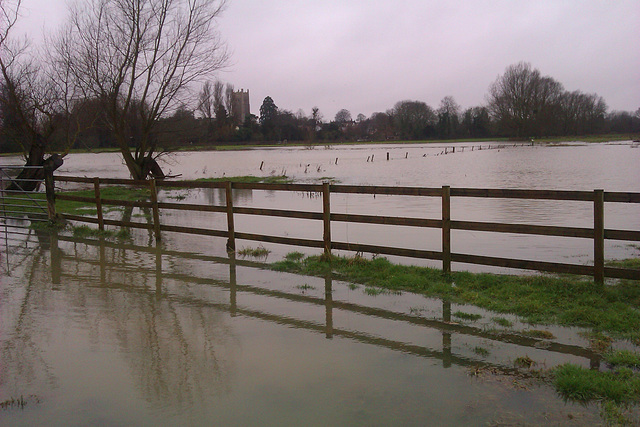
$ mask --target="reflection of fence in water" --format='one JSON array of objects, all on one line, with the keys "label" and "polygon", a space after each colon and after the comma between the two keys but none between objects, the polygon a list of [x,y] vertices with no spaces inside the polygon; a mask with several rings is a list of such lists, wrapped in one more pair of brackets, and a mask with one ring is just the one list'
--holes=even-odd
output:
[{"label": "reflection of fence in water", "polygon": [[[157,238],[165,231],[228,238],[228,249],[235,249],[235,240],[239,239],[298,246],[324,248],[325,254],[330,254],[332,249],[436,260],[442,261],[443,270],[448,273],[453,262],[571,274],[592,275],[597,283],[603,283],[604,277],[640,279],[640,271],[604,266],[604,240],[640,241],[640,231],[604,229],[604,203],[640,203],[640,193],[606,192],[602,190],[585,191],[530,190],[451,188],[447,186],[439,188],[363,186],[325,184],[282,184],[176,181],[133,181],[129,180],[67,177],[56,177],[59,182],[94,183],[95,198],[57,194],[57,198],[97,204],[98,212],[97,218],[73,215],[62,215],[71,220],[95,223],[102,229],[107,225],[149,229],[154,231]],[[459,230],[590,239],[594,242],[594,265],[581,265],[507,258],[451,252],[451,230]],[[451,197],[469,198],[564,201],[593,203],[593,228],[561,226],[451,220]],[[336,222],[434,228],[442,231],[441,251],[402,248],[368,244],[336,241],[331,239],[331,224]],[[364,214],[336,213],[331,210],[331,194],[355,194],[433,197],[441,199],[441,218],[435,219]],[[236,214],[323,221],[323,240],[277,236],[236,231],[234,219]],[[233,194],[240,190],[283,191],[308,194],[321,194],[322,212],[235,206]],[[227,213],[227,230],[160,224],[160,210],[166,210]],[[225,193],[225,205],[206,205],[186,203],[158,202],[157,197],[158,188],[189,189],[219,189]],[[153,209],[153,224],[107,220],[102,217],[102,205],[133,206]],[[139,202],[108,200],[100,197],[100,185],[106,184],[130,185],[150,188],[150,202]]]},{"label": "reflection of fence in water", "polygon": [[[61,236],[52,244],[52,275],[54,283],[60,283],[62,276],[77,279],[77,266],[69,273],[64,273],[63,260],[100,266],[100,277],[84,277],[90,286],[92,281],[99,281],[99,286],[125,288],[154,294],[159,299],[166,298],[192,306],[209,307],[228,312],[233,316],[238,314],[249,317],[325,334],[328,339],[336,336],[414,355],[441,360],[445,368],[454,365],[466,367],[490,367],[506,373],[514,373],[510,360],[496,363],[452,353],[452,337],[458,335],[470,339],[481,339],[504,344],[581,359],[587,359],[590,366],[597,369],[601,360],[600,355],[587,348],[534,338],[507,331],[491,332],[478,327],[452,323],[451,303],[442,301],[442,319],[428,318],[350,302],[333,299],[333,282],[330,276],[324,278],[324,298],[257,286],[237,283],[236,266],[258,269],[266,267],[262,263],[235,259],[232,252],[228,258],[167,250],[160,248],[118,244],[105,241]],[[376,334],[338,327],[334,323],[334,311],[394,322],[393,326],[383,329],[394,332],[394,336],[404,335],[399,330],[402,326],[422,328],[439,332],[442,336],[442,345],[440,350]],[[293,317],[289,315],[275,314],[247,307],[237,293],[242,293],[325,308],[325,323]],[[172,266],[178,260],[229,266],[229,282],[183,273],[171,273],[163,270],[163,257],[173,257]],[[211,286],[229,292],[229,303],[208,300],[191,293],[186,297],[162,290],[165,279],[182,284]],[[65,255],[58,247],[58,241],[97,247],[99,253],[96,259]],[[149,279],[155,278],[155,288],[146,288],[144,284],[138,285],[111,282],[108,277],[127,272],[143,275]],[[128,266],[123,264],[123,260],[139,258],[145,253],[155,260],[155,266],[148,260],[146,269],[139,264]],[[108,260],[107,248],[119,253],[118,260]]]}]

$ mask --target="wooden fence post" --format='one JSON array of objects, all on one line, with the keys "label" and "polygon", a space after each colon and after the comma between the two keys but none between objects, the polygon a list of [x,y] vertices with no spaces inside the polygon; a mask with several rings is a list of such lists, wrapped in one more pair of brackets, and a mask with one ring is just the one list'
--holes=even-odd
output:
[{"label": "wooden fence post", "polygon": [[594,190],[594,280],[596,284],[602,285],[604,282],[604,190],[600,189],[598,190]]},{"label": "wooden fence post", "polygon": [[55,199],[55,188],[54,179],[53,175],[54,169],[53,165],[49,162],[45,162],[43,168],[47,205],[48,219],[53,222],[56,218]]},{"label": "wooden fence post", "polygon": [[450,229],[451,225],[450,210],[450,186],[443,186],[442,189],[442,250],[443,272],[447,274],[451,273],[451,240]]},{"label": "wooden fence post", "polygon": [[156,182],[154,178],[149,181],[150,185],[150,189],[153,214],[154,227],[155,237],[158,242],[161,240],[160,227],[159,210],[157,197],[157,193]]},{"label": "wooden fence post", "polygon": [[100,181],[99,177],[94,177],[94,184],[95,200],[97,212],[98,225],[100,231],[104,231],[104,225],[103,212],[101,200],[100,189]]},{"label": "wooden fence post", "polygon": [[323,182],[323,222],[324,228],[323,232],[324,250],[324,255],[327,260],[331,260],[331,230],[330,207],[330,186],[329,182]]},{"label": "wooden fence post", "polygon": [[226,206],[227,215],[228,231],[228,238],[226,248],[228,252],[235,252],[236,247],[235,244],[235,236],[234,225],[233,208],[232,191],[233,189],[231,181],[227,181],[225,186]]}]

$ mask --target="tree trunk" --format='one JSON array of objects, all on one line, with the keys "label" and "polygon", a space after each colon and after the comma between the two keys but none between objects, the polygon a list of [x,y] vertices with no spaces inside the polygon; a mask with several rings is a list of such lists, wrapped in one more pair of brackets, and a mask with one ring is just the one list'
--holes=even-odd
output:
[{"label": "tree trunk", "polygon": [[7,191],[30,192],[36,191],[44,179],[44,167],[45,162],[50,162],[52,170],[55,170],[63,164],[63,160],[60,155],[54,154],[45,160],[44,158],[45,152],[43,144],[34,143],[31,148],[24,167],[22,170],[6,189]]}]

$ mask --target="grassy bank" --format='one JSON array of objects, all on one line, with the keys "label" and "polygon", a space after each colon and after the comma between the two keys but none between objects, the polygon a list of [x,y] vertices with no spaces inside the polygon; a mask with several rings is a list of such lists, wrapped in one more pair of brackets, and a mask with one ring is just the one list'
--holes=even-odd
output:
[{"label": "grassy bank", "polygon": [[455,272],[447,276],[437,269],[393,264],[384,258],[378,257],[371,260],[360,257],[333,257],[329,263],[320,256],[301,257],[299,253],[291,253],[283,260],[271,265],[274,270],[321,276],[331,272],[336,278],[391,290],[403,290],[449,300],[456,303],[469,304],[499,313],[509,313],[521,317],[523,321],[531,323],[586,327],[611,334],[617,338],[629,339],[640,346],[640,283],[623,281],[600,288],[590,279],[575,277],[561,277],[545,275],[520,276]]}]

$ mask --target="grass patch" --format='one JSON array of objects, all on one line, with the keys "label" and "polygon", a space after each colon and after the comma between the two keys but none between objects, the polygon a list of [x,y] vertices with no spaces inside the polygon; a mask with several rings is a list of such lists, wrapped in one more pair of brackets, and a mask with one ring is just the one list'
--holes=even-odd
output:
[{"label": "grass patch", "polygon": [[315,289],[314,287],[305,283],[304,285],[297,285],[296,288],[302,290],[303,292],[308,290]]},{"label": "grass patch", "polygon": [[607,363],[613,366],[624,366],[636,369],[640,369],[640,354],[631,351],[625,350],[616,350],[608,352],[603,355],[604,358]]},{"label": "grass patch", "polygon": [[304,258],[305,255],[303,253],[299,252],[289,252],[291,253],[287,253],[284,258],[286,260],[295,261],[293,262],[299,261]]},{"label": "grass patch", "polygon": [[633,340],[640,337],[640,287],[637,282],[625,281],[599,288],[591,279],[576,277],[559,277],[546,275],[526,276],[512,276],[481,273],[455,272],[446,277],[440,270],[414,266],[396,265],[381,257],[369,260],[361,256],[351,257],[333,257],[328,261],[319,256],[311,256],[296,260],[288,259],[271,264],[272,269],[322,277],[330,273],[339,279],[369,286],[394,290],[405,290],[433,297],[448,299],[454,303],[469,304],[499,313],[515,314],[527,322],[538,324],[554,324],[585,327],[609,333],[622,338]]},{"label": "grass patch", "polygon": [[512,327],[514,323],[505,318],[499,317],[492,317],[492,319],[491,320],[497,324],[503,327]]},{"label": "grass patch", "polygon": [[594,351],[598,353],[603,353],[609,350],[613,341],[611,337],[599,331],[593,331],[589,332],[583,332],[578,334],[589,340],[589,347]]},{"label": "grass patch", "polygon": [[565,398],[583,403],[596,400],[607,400],[618,404],[625,403],[637,403],[640,399],[640,374],[634,373],[631,369],[624,367],[611,371],[604,372],[588,369],[572,364],[565,364],[553,369],[554,384],[559,393]]},{"label": "grass patch", "polygon": [[452,315],[457,318],[464,320],[474,321],[478,320],[482,318],[482,316],[478,314],[467,313],[465,312],[457,311],[452,314]]},{"label": "grass patch", "polygon": [[80,225],[71,227],[71,231],[74,237],[83,238],[87,238],[91,237],[96,238],[114,239],[125,240],[131,238],[131,235],[129,231],[125,229],[122,229],[118,231],[108,230],[101,230],[85,225]]},{"label": "grass patch", "polygon": [[246,247],[238,251],[238,255],[245,257],[262,258],[266,258],[271,252],[270,250],[260,245],[257,248]]},{"label": "grass patch", "polygon": [[378,288],[367,286],[366,286],[364,290],[364,293],[370,296],[376,296],[385,293],[385,290]]},{"label": "grass patch", "polygon": [[607,266],[629,269],[640,269],[640,258],[629,258],[631,259],[615,260],[611,260],[606,262]]},{"label": "grass patch", "polygon": [[[108,199],[130,201],[134,201],[149,200],[150,196],[149,189],[135,188],[124,186],[105,186],[100,188],[100,197],[103,199]],[[89,202],[73,201],[56,199],[56,211],[60,213],[64,213],[72,215],[79,215],[96,214],[96,206],[94,201]],[[67,191],[60,193],[71,196],[90,198],[95,201],[95,194],[94,190],[80,190],[78,191]],[[104,212],[115,210],[120,210],[123,208],[118,208],[114,209],[109,206],[103,206]]]}]

